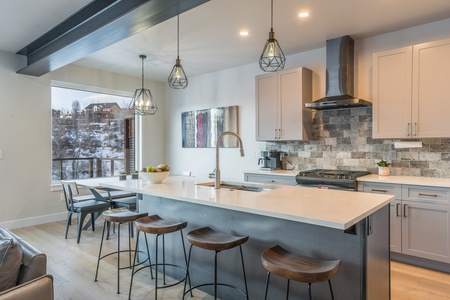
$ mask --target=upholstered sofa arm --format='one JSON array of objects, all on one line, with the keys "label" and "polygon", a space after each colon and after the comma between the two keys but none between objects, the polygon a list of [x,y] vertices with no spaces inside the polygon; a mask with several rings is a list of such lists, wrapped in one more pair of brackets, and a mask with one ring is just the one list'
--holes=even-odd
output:
[{"label": "upholstered sofa arm", "polygon": [[22,284],[16,286],[6,290],[0,292],[0,300],[28,300],[32,299],[47,300],[54,300],[53,283],[53,277],[49,274],[45,275],[37,278]]},{"label": "upholstered sofa arm", "polygon": [[47,272],[47,259],[45,254],[31,245],[27,242],[7,229],[0,226],[0,234],[6,237],[13,237],[21,245],[22,251],[22,263],[21,268],[19,273],[18,284],[21,284],[30,280],[37,278],[46,274]]}]

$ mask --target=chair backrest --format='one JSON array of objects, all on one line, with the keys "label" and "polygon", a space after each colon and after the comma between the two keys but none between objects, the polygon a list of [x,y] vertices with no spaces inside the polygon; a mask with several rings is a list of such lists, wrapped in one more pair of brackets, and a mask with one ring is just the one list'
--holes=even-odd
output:
[{"label": "chair backrest", "polygon": [[78,187],[77,186],[76,182],[72,181],[61,181],[65,198],[66,205],[68,210],[72,210],[73,206],[73,196],[79,195]]}]

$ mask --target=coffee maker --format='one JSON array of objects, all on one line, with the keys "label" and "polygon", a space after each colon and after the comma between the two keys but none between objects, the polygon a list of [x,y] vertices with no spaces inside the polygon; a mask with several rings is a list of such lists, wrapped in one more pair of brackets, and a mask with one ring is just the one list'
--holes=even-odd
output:
[{"label": "coffee maker", "polygon": [[270,163],[269,151],[263,150],[265,151],[261,151],[261,156],[258,160],[258,165],[260,166],[260,170],[271,170],[270,165],[269,167]]},{"label": "coffee maker", "polygon": [[282,152],[273,150],[263,150],[265,151],[261,151],[262,157],[258,159],[258,163],[260,166],[260,170],[270,170],[281,169],[282,165]]}]

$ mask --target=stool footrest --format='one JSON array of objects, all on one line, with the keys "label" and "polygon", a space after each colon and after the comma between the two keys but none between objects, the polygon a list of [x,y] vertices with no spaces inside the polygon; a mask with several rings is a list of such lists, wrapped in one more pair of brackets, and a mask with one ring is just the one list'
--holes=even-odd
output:
[{"label": "stool footrest", "polygon": [[[197,289],[201,287],[208,286],[213,286],[216,284],[212,283],[204,283],[190,288],[184,292],[183,298],[183,300],[186,295],[187,294],[191,292],[192,290]],[[219,286],[223,286],[227,287],[232,288],[240,292],[243,296],[247,298],[247,296],[245,292],[241,289],[240,288],[229,284],[223,283],[218,283],[215,285]]]}]

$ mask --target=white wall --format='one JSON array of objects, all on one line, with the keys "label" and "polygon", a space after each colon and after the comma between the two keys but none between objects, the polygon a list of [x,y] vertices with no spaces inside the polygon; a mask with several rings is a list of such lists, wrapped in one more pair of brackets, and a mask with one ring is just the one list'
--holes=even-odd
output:
[{"label": "white wall", "polygon": [[[255,142],[255,76],[261,73],[256,56],[253,64],[190,78],[189,87],[185,90],[170,90],[166,88],[168,97],[166,123],[167,129],[167,160],[174,170],[191,170],[195,176],[205,178],[215,168],[215,149],[200,148],[194,149],[181,148],[181,113],[186,111],[232,105],[238,105],[240,110],[239,129],[246,153],[245,157],[241,158],[237,149],[220,149],[222,180],[243,180],[243,171],[257,169],[257,159],[254,155],[254,150],[265,149],[265,143]],[[371,101],[372,89],[372,53],[439,39],[450,38],[450,19],[355,41],[355,96]],[[313,71],[313,99],[318,99],[325,96],[325,86],[326,48],[322,48],[293,55],[287,57],[286,68],[301,66],[309,68]]]},{"label": "white wall", "polygon": [[[41,77],[35,77],[16,74],[17,70],[24,67],[25,62],[24,58],[14,54],[0,51],[0,148],[3,152],[3,157],[0,161],[0,225],[12,228],[37,224],[65,218],[65,211],[60,192],[51,192],[51,80],[55,80],[100,87],[108,89],[132,92],[141,85],[140,77],[130,77],[74,66],[68,66]],[[158,102],[159,115],[143,118],[143,135],[146,139],[143,145],[143,161],[165,161],[164,123],[165,109],[164,101],[165,93],[163,83],[156,83],[148,81],[145,86],[150,88]]]}]

